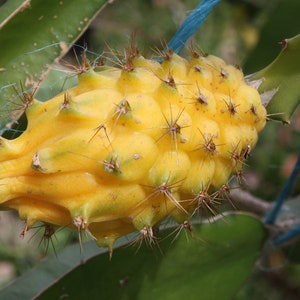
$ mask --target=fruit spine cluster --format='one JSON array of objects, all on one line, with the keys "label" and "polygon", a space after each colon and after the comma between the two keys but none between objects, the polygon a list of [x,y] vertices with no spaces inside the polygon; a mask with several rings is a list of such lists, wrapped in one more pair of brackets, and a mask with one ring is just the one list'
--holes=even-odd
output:
[{"label": "fruit spine cluster", "polygon": [[116,238],[137,230],[143,235],[151,238],[153,234],[152,227],[170,215],[182,225],[200,209],[213,210],[215,205],[219,204],[222,192],[228,192],[228,181],[232,173],[239,176],[245,160],[257,142],[258,133],[265,125],[266,111],[256,90],[245,82],[243,74],[238,68],[227,64],[221,59],[211,55],[201,55],[194,52],[192,59],[188,61],[170,51],[166,53],[162,63],[142,57],[135,51],[131,51],[122,67],[104,66],[84,70],[78,77],[79,82],[77,86],[44,103],[24,95],[28,125],[26,131],[14,140],[0,139],[0,209],[15,209],[26,222],[26,231],[39,221],[43,222],[48,226],[65,226],[89,232],[100,246],[112,247]]}]

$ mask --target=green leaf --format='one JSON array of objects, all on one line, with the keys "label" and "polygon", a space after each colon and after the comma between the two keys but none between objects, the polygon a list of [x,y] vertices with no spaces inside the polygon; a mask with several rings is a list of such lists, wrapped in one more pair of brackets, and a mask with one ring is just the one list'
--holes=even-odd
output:
[{"label": "green leaf", "polygon": [[273,96],[267,106],[267,110],[270,118],[275,120],[279,120],[289,124],[291,116],[300,102],[300,34],[294,37],[289,39],[285,39],[282,43],[282,51],[274,61],[265,68],[249,76],[249,80],[263,80],[259,88],[259,93],[265,93],[266,96]]},{"label": "green leaf", "polygon": [[78,83],[78,77],[76,76],[68,76],[64,70],[54,69],[52,69],[47,76],[47,77],[43,82],[43,84],[39,89],[35,96],[35,98],[39,100],[40,101],[46,101],[54,97],[60,93],[64,90],[67,90],[77,85]]},{"label": "green leaf", "polygon": [[0,3],[1,8],[0,13],[0,31],[3,26],[4,26],[17,14],[23,10],[30,7],[30,0],[17,0],[13,1],[7,1],[3,4],[1,5]]},{"label": "green leaf", "polygon": [[[93,244],[89,243],[85,249],[86,264],[79,265],[78,247],[76,247],[74,256],[74,246],[64,250],[58,254],[58,258],[49,258],[33,271],[25,275],[9,287],[0,292],[0,299],[29,299],[43,293],[36,299],[61,299],[67,296],[71,299],[168,299],[174,300],[179,299],[230,299],[238,290],[250,273],[258,256],[266,235],[262,222],[251,215],[237,214],[230,214],[211,223],[200,225],[193,225],[192,234],[188,231],[182,230],[178,238],[172,242],[176,233],[173,228],[164,231],[163,236],[168,238],[162,239],[158,246],[154,244],[152,249],[143,244],[137,249],[139,245],[119,248],[114,251],[111,261],[107,253],[98,255],[99,251],[95,251]],[[51,288],[42,293],[47,286]]]},{"label": "green leaf", "polygon": [[[25,6],[25,9],[18,11],[18,7],[11,5],[7,9],[7,19],[1,12],[0,19],[4,23],[1,30],[0,43],[1,44],[0,51],[0,106],[1,110],[0,129],[12,118],[11,112],[21,106],[21,104],[17,94],[21,95],[23,91],[19,86],[21,82],[25,90],[31,87],[37,87],[41,81],[46,75],[54,61],[62,57],[89,25],[93,19],[107,1],[103,0],[31,0],[29,6]],[[18,88],[18,92],[12,87]],[[15,10],[19,12],[14,14]],[[7,1],[10,3],[15,1]]]}]

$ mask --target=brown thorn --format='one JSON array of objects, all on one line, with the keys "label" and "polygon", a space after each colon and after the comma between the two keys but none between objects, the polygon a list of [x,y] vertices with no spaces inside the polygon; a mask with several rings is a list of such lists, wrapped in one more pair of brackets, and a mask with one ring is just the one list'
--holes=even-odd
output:
[{"label": "brown thorn", "polygon": [[172,240],[171,243],[174,243],[177,238],[178,238],[184,228],[185,231],[185,235],[188,242],[188,232],[191,236],[192,234],[192,223],[190,221],[186,220],[181,224],[179,224],[179,226],[173,230],[170,234],[169,234],[163,239],[166,239],[175,234],[175,235]]},{"label": "brown thorn", "polygon": [[71,76],[74,76],[82,74],[92,69],[92,66],[86,54],[87,52],[87,45],[85,41],[84,46],[81,52],[81,62],[80,60],[75,49],[75,47],[72,48],[76,63],[76,65],[66,62],[65,64],[63,61],[62,65],[67,69]]},{"label": "brown thorn", "polygon": [[170,176],[170,174],[166,182],[164,182],[158,186],[151,186],[141,185],[147,188],[153,189],[153,192],[151,193],[142,200],[138,205],[139,206],[149,199],[157,195],[162,194],[174,204],[178,209],[187,214],[189,213],[181,206],[179,202],[173,195],[173,189],[175,189],[181,186],[181,182],[182,182],[186,179],[182,179],[175,182],[171,184],[168,184],[168,183]]},{"label": "brown thorn", "polygon": [[184,110],[184,108],[180,110],[175,119],[173,119],[173,115],[171,107],[171,104],[170,107],[170,111],[171,115],[170,118],[170,122],[167,118],[163,113],[163,116],[167,124],[167,126],[162,128],[166,129],[165,130],[165,134],[164,132],[161,137],[159,137],[156,141],[157,143],[166,136],[170,134],[172,138],[173,141],[175,141],[175,147],[176,151],[178,151],[177,136],[177,135],[181,135],[181,129],[184,128],[189,127],[187,126],[180,126],[178,123],[179,120]]},{"label": "brown thorn", "polygon": [[31,105],[34,99],[34,97],[39,87],[40,82],[38,82],[37,86],[33,87],[31,87],[31,91],[29,92],[25,92],[22,82],[20,82],[20,85],[21,93],[19,92],[17,87],[14,85],[13,84],[13,88],[15,92],[21,101],[23,105],[15,104],[19,106],[19,108],[15,109],[16,112],[21,111],[15,116],[13,116],[15,120],[18,120],[26,109]]},{"label": "brown thorn", "polygon": [[38,244],[39,249],[40,248],[43,242],[43,256],[44,258],[47,254],[49,247],[50,243],[51,243],[55,256],[57,256],[57,253],[52,238],[53,237],[57,238],[55,234],[56,231],[55,226],[50,224],[44,223],[45,224],[38,225],[31,228],[32,229],[37,229],[35,233],[32,235],[28,241],[32,240],[40,231],[43,227],[44,229],[44,231],[40,240]]},{"label": "brown thorn", "polygon": [[198,127],[198,129],[202,136],[204,140],[204,143],[199,145],[194,151],[203,150],[205,150],[207,154],[212,156],[217,154],[217,149],[216,151],[217,146],[221,146],[219,145],[217,145],[213,142],[214,136],[212,136],[209,134],[206,135],[202,133],[202,132]]},{"label": "brown thorn", "polygon": [[53,235],[56,239],[55,232],[55,231],[54,227],[48,224],[44,224],[44,232],[42,237],[39,243],[39,248],[41,245],[43,241],[44,249],[44,254],[43,254],[45,257],[48,251],[49,245],[51,242],[52,247],[56,257],[57,257],[57,255],[54,244],[52,238]]},{"label": "brown thorn", "polygon": [[242,149],[241,152],[237,151],[239,144],[239,142],[232,151],[228,153],[230,153],[230,157],[233,161],[235,163],[235,167],[237,167],[238,164],[246,165],[245,161],[244,163],[245,157],[249,154],[250,154],[251,149],[251,145],[247,144],[246,149]]},{"label": "brown thorn", "polygon": [[251,104],[250,111],[254,116],[257,116],[258,115],[256,106],[253,105],[255,104]]},{"label": "brown thorn", "polygon": [[106,59],[118,67],[124,70],[129,72],[133,71],[135,66],[134,65],[133,60],[140,55],[139,52],[138,47],[136,46],[134,34],[131,37],[129,44],[129,47],[122,52],[114,49],[111,47],[106,43],[106,47],[108,48],[109,52],[106,52],[111,54],[111,58],[107,56]]},{"label": "brown thorn", "polygon": [[204,57],[208,55],[208,54],[203,51],[199,46],[195,47],[194,46],[193,42],[192,41],[189,47],[188,45],[188,49],[190,50],[192,56],[197,59],[198,58],[201,56]]},{"label": "brown thorn", "polygon": [[199,94],[195,96],[196,102],[197,103],[204,105],[207,105],[208,104],[206,96],[202,94],[199,86],[198,82],[196,82],[198,93]]},{"label": "brown thorn", "polygon": [[197,213],[198,214],[203,208],[206,212],[207,218],[209,215],[213,217],[217,215],[217,213],[215,209],[218,205],[219,207],[221,203],[220,199],[218,199],[208,193],[209,186],[209,184],[207,188],[208,189],[199,191],[192,200],[196,202],[196,207],[192,213],[192,217],[193,216]]},{"label": "brown thorn", "polygon": [[206,96],[202,94],[199,94],[198,97],[196,97],[197,102],[201,104],[206,105],[208,104]]},{"label": "brown thorn", "polygon": [[225,99],[224,101],[227,107],[227,109],[231,116],[233,116],[238,113],[237,111],[237,107],[241,104],[234,104],[231,100],[231,99],[230,97],[229,104]]},{"label": "brown thorn", "polygon": [[156,54],[158,59],[162,59],[164,61],[168,61],[172,58],[173,54],[174,53],[172,49],[168,48],[167,47],[167,43],[163,43],[162,41],[162,48],[167,50],[160,50],[158,47],[152,48],[152,51]]},{"label": "brown thorn", "polygon": [[99,132],[99,131],[103,129],[105,133],[107,139],[113,151],[113,148],[107,132],[107,128],[105,124],[101,124],[93,130],[95,130],[95,132],[92,137],[88,140],[88,143],[90,143],[95,137]]},{"label": "brown thorn", "polygon": [[109,173],[122,173],[120,166],[117,160],[117,158],[113,158],[113,156],[109,161],[105,160],[103,162],[104,167],[105,171],[107,171]]},{"label": "brown thorn", "polygon": [[138,246],[135,252],[136,253],[138,252],[141,247],[143,242],[145,242],[146,246],[151,249],[154,250],[154,249],[153,245],[157,246],[157,247],[162,255],[163,254],[162,250],[159,245],[158,230],[158,228],[155,228],[151,226],[146,226],[140,230],[138,236],[132,240],[132,242],[128,245],[133,245],[138,244]]},{"label": "brown thorn", "polygon": [[200,65],[197,65],[193,66],[193,67],[196,73],[197,72],[201,73],[202,71],[202,67]]},{"label": "brown thorn", "polygon": [[44,172],[45,170],[42,166],[40,161],[39,154],[37,151],[33,156],[32,159],[31,167],[35,170],[40,172]]},{"label": "brown thorn", "polygon": [[133,62],[134,58],[138,57],[140,55],[139,50],[136,44],[135,39],[135,33],[132,33],[129,43],[129,47],[125,50],[125,63],[123,67],[124,70],[130,72],[134,70],[134,66]]},{"label": "brown thorn", "polygon": [[129,102],[128,102],[125,97],[119,104],[116,104],[116,109],[114,115],[113,113],[113,118],[116,114],[117,115],[116,119],[112,127],[111,132],[114,129],[117,123],[121,116],[121,115],[125,115],[132,110],[131,109]]},{"label": "brown thorn", "polygon": [[76,75],[79,75],[86,72],[87,71],[91,69],[91,66],[86,54],[87,50],[87,45],[88,44],[84,43],[84,48],[81,52],[81,63],[80,61],[74,47],[73,46],[73,51],[78,67],[73,67],[76,73]]},{"label": "brown thorn", "polygon": [[20,238],[24,239],[26,232],[28,232],[29,228],[28,229],[28,225],[26,221],[24,227],[19,235]]},{"label": "brown thorn", "polygon": [[72,98],[71,100],[71,96],[68,92],[67,90],[64,94],[64,98],[63,102],[60,106],[59,111],[65,109],[69,109],[70,105]]},{"label": "brown thorn", "polygon": [[243,154],[243,156],[245,160],[249,158],[251,154],[251,145],[249,144],[247,144],[245,149],[242,150]]},{"label": "brown thorn", "polygon": [[89,230],[88,227],[88,222],[81,216],[76,216],[75,218],[74,216],[73,223],[74,225],[77,229],[78,233],[78,237],[80,246],[81,262],[85,261],[84,260],[84,257],[82,236],[82,232],[83,230],[86,234],[87,232],[89,236],[95,240],[97,240],[96,239]]},{"label": "brown thorn", "polygon": [[230,195],[230,191],[235,188],[230,187],[228,184],[223,184],[216,192],[212,194],[212,198],[213,197],[218,200],[222,201],[225,200],[229,202],[232,207],[236,210],[237,210],[237,208],[234,204],[232,200]]},{"label": "brown thorn", "polygon": [[223,79],[227,79],[229,75],[227,71],[223,68],[221,68],[220,75],[222,78]]},{"label": "brown thorn", "polygon": [[247,181],[244,175],[242,170],[237,170],[235,174],[234,175],[236,179],[236,180],[240,187],[244,185],[244,184],[247,185]]},{"label": "brown thorn", "polygon": [[166,80],[163,80],[163,82],[164,82],[169,86],[172,88],[176,89],[176,84],[174,78],[171,73],[170,71],[168,74],[168,76]]}]

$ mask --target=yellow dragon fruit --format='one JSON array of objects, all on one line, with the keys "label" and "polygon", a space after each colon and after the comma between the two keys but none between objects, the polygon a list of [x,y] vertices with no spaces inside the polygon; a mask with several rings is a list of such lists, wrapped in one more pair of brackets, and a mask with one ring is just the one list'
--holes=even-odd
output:
[{"label": "yellow dragon fruit", "polygon": [[237,67],[228,65],[221,59],[211,55],[204,55],[193,52],[190,62],[168,50],[161,63],[154,60],[146,59],[135,50],[129,53],[122,67],[102,66],[85,70],[78,76],[78,85],[46,102],[39,102],[28,94],[24,94],[24,107],[28,121],[27,129],[18,138],[11,140],[0,137],[0,210],[15,209],[26,222],[24,233],[37,222],[42,222],[48,226],[67,227],[87,231],[97,242],[99,246],[112,247],[116,239],[131,232],[140,231],[144,236],[153,237],[153,227],[169,216],[182,224],[202,208],[212,210],[221,200],[222,191],[229,189],[228,180],[232,174],[240,175],[245,160],[255,145],[266,120],[266,112],[257,90],[246,83],[242,72]]}]

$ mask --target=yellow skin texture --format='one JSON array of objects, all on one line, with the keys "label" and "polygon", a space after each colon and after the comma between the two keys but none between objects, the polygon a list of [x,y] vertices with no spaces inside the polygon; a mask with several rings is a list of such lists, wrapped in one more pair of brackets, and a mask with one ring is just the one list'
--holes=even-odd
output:
[{"label": "yellow skin texture", "polygon": [[27,222],[26,231],[37,222],[86,230],[94,237],[99,245],[111,248],[116,238],[139,229],[144,235],[151,232],[150,228],[169,216],[180,222],[189,219],[199,207],[203,195],[212,195],[207,198],[212,200],[211,207],[215,201],[213,195],[227,183],[232,174],[239,174],[247,157],[256,144],[259,132],[265,125],[266,113],[257,91],[246,83],[241,71],[214,56],[195,56],[190,62],[172,53],[162,64],[139,56],[131,58],[130,68],[100,67],[95,70],[88,70],[79,76],[79,85],[44,103],[34,100],[26,109],[28,124],[27,130],[14,140],[0,139],[0,209],[18,209],[21,218]]}]

